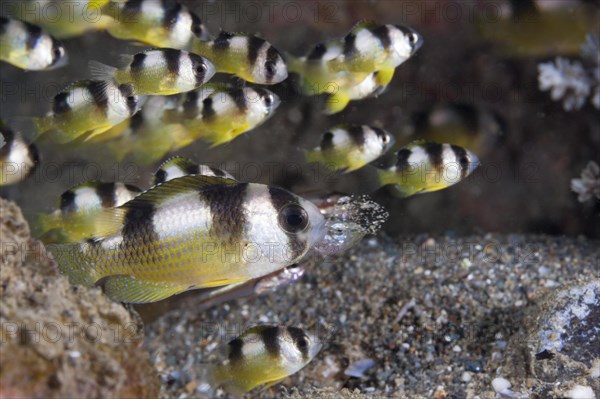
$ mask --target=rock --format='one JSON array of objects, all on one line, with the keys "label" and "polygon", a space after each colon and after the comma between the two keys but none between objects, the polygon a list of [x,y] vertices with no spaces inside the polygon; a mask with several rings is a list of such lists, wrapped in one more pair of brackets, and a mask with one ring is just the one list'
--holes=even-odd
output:
[{"label": "rock", "polygon": [[0,266],[0,370],[0,397],[89,398],[93,397],[150,398],[159,396],[159,379],[143,346],[139,320],[123,306],[106,298],[99,289],[88,289],[70,285],[67,279],[58,274],[56,266],[41,242],[31,239],[28,226],[17,205],[0,198],[0,222],[1,252]]},{"label": "rock", "polygon": [[597,398],[600,394],[600,383],[597,378],[593,378],[593,367],[599,355],[600,341],[600,279],[580,279],[551,295],[530,311],[530,315],[525,318],[522,330],[512,338],[507,349],[508,355],[503,368],[503,373],[510,375],[514,386],[521,385],[521,391],[531,390],[534,397],[552,398],[577,397],[587,398],[588,392]]}]

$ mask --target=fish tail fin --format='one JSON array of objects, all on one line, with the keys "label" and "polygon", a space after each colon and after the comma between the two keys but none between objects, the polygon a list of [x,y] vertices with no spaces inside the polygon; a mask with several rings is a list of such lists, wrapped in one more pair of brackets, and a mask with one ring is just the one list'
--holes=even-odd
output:
[{"label": "fish tail fin", "polygon": [[90,258],[87,254],[88,243],[84,242],[77,242],[75,243],[67,243],[52,245],[48,245],[47,249],[51,253],[58,264],[60,272],[68,277],[70,282],[73,284],[88,286],[93,286],[97,280],[96,272]]},{"label": "fish tail fin", "polygon": [[146,303],[155,302],[169,297],[184,291],[190,287],[175,283],[158,282],[142,280],[138,279],[133,276],[125,275],[115,275],[103,278],[99,283],[103,288],[104,293],[116,301],[130,303]]},{"label": "fish tail fin", "polygon": [[345,109],[349,102],[350,102],[350,98],[344,93],[339,92],[331,95],[327,98],[326,103],[325,110],[325,114],[330,115],[338,113]]},{"label": "fish tail fin", "polygon": [[118,69],[115,67],[104,64],[94,60],[88,62],[90,74],[93,79],[105,81],[109,81],[114,79]]}]

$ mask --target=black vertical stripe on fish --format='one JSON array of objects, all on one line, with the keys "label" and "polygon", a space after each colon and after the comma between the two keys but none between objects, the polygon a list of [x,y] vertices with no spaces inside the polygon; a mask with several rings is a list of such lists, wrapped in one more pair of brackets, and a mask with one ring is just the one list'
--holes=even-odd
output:
[{"label": "black vertical stripe on fish", "polygon": [[140,112],[135,114],[130,118],[129,127],[131,132],[135,134],[144,124],[144,118],[143,113]]},{"label": "black vertical stripe on fish", "polygon": [[217,116],[213,107],[213,100],[211,97],[207,97],[207,98],[203,100],[202,117],[203,120],[209,122]]},{"label": "black vertical stripe on fish", "polygon": [[409,169],[411,165],[410,165],[408,160],[413,151],[410,150],[405,148],[399,150],[396,155],[396,170],[400,172],[405,171]]},{"label": "black vertical stripe on fish", "polygon": [[60,114],[65,113],[71,110],[71,108],[68,102],[69,93],[67,92],[61,92],[54,97],[53,104],[52,112],[55,114]]},{"label": "black vertical stripe on fish", "polygon": [[129,83],[121,84],[118,88],[122,96],[126,101],[126,102],[130,116],[133,116],[137,112],[138,108],[138,100],[135,94],[133,85]]},{"label": "black vertical stripe on fish", "polygon": [[10,22],[10,21],[8,18],[0,16],[0,35],[5,35],[8,29],[7,27]]},{"label": "black vertical stripe on fish", "polygon": [[279,356],[280,352],[279,333],[279,326],[268,326],[258,331],[262,340],[266,350],[271,356]]},{"label": "black vertical stripe on fish", "polygon": [[202,24],[201,20],[195,13],[191,12],[188,14],[190,14],[192,21],[191,30],[196,37],[200,38],[204,35],[204,27]]},{"label": "black vertical stripe on fish", "polygon": [[194,119],[198,114],[198,105],[197,101],[199,96],[197,91],[189,91],[186,95],[185,99],[182,105],[184,117],[188,119]]},{"label": "black vertical stripe on fish", "polygon": [[131,185],[129,184],[125,184],[125,187],[129,192],[134,193],[138,193],[138,194],[142,192],[142,190],[136,186]]},{"label": "black vertical stripe on fish", "polygon": [[230,44],[230,40],[233,36],[233,35],[224,31],[221,31],[213,43],[213,49],[218,50],[225,50],[229,48]]},{"label": "black vertical stripe on fish", "polygon": [[199,165],[194,164],[190,163],[191,164],[185,164],[183,168],[184,173],[187,174],[193,175],[194,174],[199,174]]},{"label": "black vertical stripe on fish", "polygon": [[154,184],[157,185],[157,184],[165,182],[167,177],[167,173],[164,169],[160,168],[155,174],[155,179]]},{"label": "black vertical stripe on fish", "polygon": [[148,202],[132,200],[126,207],[127,211],[124,218],[122,231],[123,241],[125,245],[133,245],[137,246],[150,244],[159,238],[154,229],[153,220],[153,216],[156,210],[154,204]]},{"label": "black vertical stripe on fish", "polygon": [[107,87],[108,83],[103,81],[90,81],[87,87],[88,91],[91,95],[94,103],[97,107],[106,112],[108,107],[108,100]]},{"label": "black vertical stripe on fish", "polygon": [[451,147],[454,153],[456,158],[458,161],[461,168],[461,178],[465,178],[468,172],[469,166],[469,158],[468,158],[466,150],[463,148],[455,145],[451,145]]},{"label": "black vertical stripe on fish", "polygon": [[114,207],[116,202],[116,187],[115,183],[104,182],[102,183],[98,183],[95,188],[95,191],[99,198],[101,202],[103,208],[107,208]]},{"label": "black vertical stripe on fish", "polygon": [[128,0],[125,4],[123,10],[123,16],[122,21],[127,22],[134,23],[138,17],[137,16],[140,12],[142,7],[142,3],[147,0]]},{"label": "black vertical stripe on fish", "polygon": [[324,151],[329,151],[333,149],[334,148],[333,141],[334,135],[333,133],[328,131],[323,134],[322,139],[320,145],[321,150]]},{"label": "black vertical stripe on fish", "polygon": [[254,65],[258,57],[258,52],[265,42],[264,40],[255,36],[250,36],[247,38],[248,42],[247,44],[248,50],[247,57],[250,65]]},{"label": "black vertical stripe on fish", "polygon": [[35,25],[28,23],[24,22],[24,24],[26,28],[27,35],[26,42],[26,47],[29,51],[30,50],[35,48],[39,40],[42,35],[42,29],[39,27]]},{"label": "black vertical stripe on fish", "polygon": [[344,45],[343,52],[344,56],[349,57],[353,55],[356,51],[355,43],[356,39],[356,35],[354,33],[350,33],[345,36],[344,41]]},{"label": "black vertical stripe on fish", "polygon": [[279,53],[273,46],[269,46],[266,55],[265,68],[266,76],[265,76],[268,82],[272,81],[272,80],[275,75],[277,71],[276,70],[277,62],[279,58]]},{"label": "black vertical stripe on fish", "polygon": [[240,89],[233,89],[229,94],[233,100],[236,105],[237,109],[241,112],[245,112],[248,108],[248,104],[246,96],[244,90]]},{"label": "black vertical stripe on fish", "polygon": [[381,25],[371,30],[371,33],[379,40],[381,44],[384,49],[387,49],[391,47],[391,41],[388,28],[387,25]]},{"label": "black vertical stripe on fish", "polygon": [[225,176],[225,172],[220,169],[211,167],[209,167],[209,169],[214,175],[218,177],[221,177]]},{"label": "black vertical stripe on fish", "polygon": [[383,129],[375,127],[371,127],[372,129],[381,140],[381,141],[385,141],[388,139],[387,134]]},{"label": "black vertical stripe on fish", "polygon": [[357,147],[362,148],[364,145],[366,141],[365,134],[362,126],[358,125],[347,126],[347,131],[349,136],[352,141]]},{"label": "black vertical stripe on fish", "polygon": [[182,9],[182,5],[177,2],[169,4],[163,1],[163,8],[164,12],[162,22],[162,26],[167,29],[171,29],[171,27],[177,23],[180,14]]},{"label": "black vertical stripe on fish", "polygon": [[320,60],[326,52],[328,48],[322,43],[318,43],[309,54],[307,57],[308,60]]},{"label": "black vertical stripe on fish", "polygon": [[244,343],[241,338],[236,338],[231,341],[228,344],[229,349],[228,356],[229,361],[233,364],[238,363],[243,360],[243,349]]},{"label": "black vertical stripe on fish", "polygon": [[294,342],[296,348],[301,352],[303,360],[306,361],[309,356],[308,349],[309,351],[309,342],[306,335],[302,329],[296,327],[288,326],[287,328],[287,332],[290,337]]},{"label": "black vertical stripe on fish", "polygon": [[62,213],[68,213],[77,211],[77,208],[75,202],[76,195],[74,191],[72,190],[66,190],[61,196],[59,209],[60,209]]},{"label": "black vertical stripe on fish", "polygon": [[207,202],[210,208],[212,217],[211,230],[210,228],[211,236],[220,241],[231,244],[237,244],[241,241],[246,223],[246,214],[243,206],[246,196],[248,184],[246,182],[232,185],[216,185],[207,187],[200,192],[201,199]]},{"label": "black vertical stripe on fish", "polygon": [[181,51],[173,49],[163,49],[163,55],[165,60],[167,64],[167,68],[168,72],[174,76],[176,76],[179,74],[180,66],[180,61]]},{"label": "black vertical stripe on fish", "polygon": [[130,65],[130,72],[134,77],[142,73],[145,61],[147,57],[146,53],[139,53],[135,54],[132,61]]},{"label": "black vertical stripe on fish", "polygon": [[436,170],[440,170],[443,165],[443,145],[438,143],[426,143],[424,146],[425,151],[427,154],[432,165]]},{"label": "black vertical stripe on fish", "polygon": [[0,149],[0,154],[4,154],[8,155],[14,143],[15,138],[15,134],[13,130],[6,126],[2,124],[1,120],[0,123],[0,132],[4,140],[4,144]]}]

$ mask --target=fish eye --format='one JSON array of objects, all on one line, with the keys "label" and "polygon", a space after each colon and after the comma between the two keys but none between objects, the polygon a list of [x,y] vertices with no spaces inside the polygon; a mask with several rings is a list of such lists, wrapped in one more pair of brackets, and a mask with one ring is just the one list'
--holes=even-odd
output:
[{"label": "fish eye", "polygon": [[271,107],[271,106],[273,102],[273,98],[272,94],[267,94],[269,95],[264,96],[264,100],[265,104],[267,107]]},{"label": "fish eye", "polygon": [[54,54],[53,52],[54,58],[55,60],[62,58],[62,57],[64,54],[64,49],[61,47],[57,47],[55,48],[54,49]]},{"label": "fish eye", "polygon": [[198,74],[205,74],[207,70],[207,66],[203,63],[200,63],[196,65],[195,72]]},{"label": "fish eye", "polygon": [[279,224],[282,229],[289,233],[296,233],[304,230],[308,225],[309,220],[307,212],[301,206],[297,205],[289,205],[284,208],[279,212],[278,219]]},{"label": "fish eye", "polygon": [[308,340],[305,338],[307,337],[300,337],[297,341],[297,345],[299,349],[304,349],[308,347]]},{"label": "fish eye", "polygon": [[464,168],[466,168],[468,166],[469,162],[469,160],[467,156],[463,156],[459,159],[460,165]]},{"label": "fish eye", "polygon": [[203,31],[202,26],[201,24],[197,23],[196,23],[192,25],[192,32],[194,35],[198,37],[202,36]]},{"label": "fish eye", "polygon": [[276,72],[276,63],[272,61],[267,61],[264,66],[265,66],[265,68],[267,76],[274,76]]},{"label": "fish eye", "polygon": [[418,40],[418,37],[416,33],[415,32],[411,32],[408,36],[409,43],[411,46],[416,44]]}]

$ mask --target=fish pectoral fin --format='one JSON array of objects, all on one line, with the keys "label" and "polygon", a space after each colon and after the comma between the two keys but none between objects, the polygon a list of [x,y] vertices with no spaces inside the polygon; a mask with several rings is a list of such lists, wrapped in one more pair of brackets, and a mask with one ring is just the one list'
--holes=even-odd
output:
[{"label": "fish pectoral fin", "polygon": [[344,94],[340,93],[336,93],[329,96],[326,101],[325,114],[330,115],[340,112],[345,109],[349,102],[350,102],[350,98]]},{"label": "fish pectoral fin", "polygon": [[187,290],[188,286],[175,283],[150,281],[138,279],[133,276],[127,275],[106,276],[95,284],[102,286],[105,294],[116,301],[128,303],[144,303],[155,302],[169,297]]},{"label": "fish pectoral fin", "polygon": [[379,94],[388,86],[392,79],[394,75],[395,69],[393,68],[389,68],[385,69],[382,69],[376,72],[376,80],[377,84],[381,87],[377,90],[377,94]]},{"label": "fish pectoral fin", "polygon": [[262,392],[266,391],[267,390],[273,386],[278,384],[280,383],[288,377],[286,375],[285,377],[266,383],[263,385],[262,386],[259,391]]},{"label": "fish pectoral fin", "polygon": [[216,280],[205,283],[194,285],[193,288],[208,288],[215,287],[228,286],[234,284],[238,284],[243,283],[249,280],[248,278],[230,278],[232,279],[228,279]]}]

